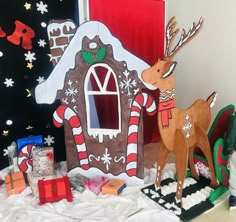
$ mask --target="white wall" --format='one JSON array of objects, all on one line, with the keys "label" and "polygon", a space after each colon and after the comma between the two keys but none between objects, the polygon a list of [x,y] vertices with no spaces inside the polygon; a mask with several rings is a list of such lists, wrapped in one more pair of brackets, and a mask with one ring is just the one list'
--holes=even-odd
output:
[{"label": "white wall", "polygon": [[217,91],[218,95],[215,105],[212,110],[212,120],[222,107],[229,104],[236,104],[236,33],[236,0],[166,0],[166,18],[168,22],[172,16],[176,16],[177,26],[182,29],[183,28],[189,29],[194,21],[197,22],[201,16],[205,19],[204,27],[198,35],[177,54],[174,60],[178,62],[175,72],[175,85],[177,104],[177,108],[187,108],[195,100],[199,98],[207,98],[213,91]]}]

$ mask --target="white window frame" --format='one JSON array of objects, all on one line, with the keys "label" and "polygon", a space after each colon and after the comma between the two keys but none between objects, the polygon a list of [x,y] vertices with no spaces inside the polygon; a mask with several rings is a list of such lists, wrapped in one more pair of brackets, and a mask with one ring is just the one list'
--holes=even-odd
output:
[{"label": "white window frame", "polygon": [[[87,114],[87,131],[89,135],[94,137],[95,139],[98,135],[99,141],[99,142],[103,142],[104,136],[105,135],[109,136],[110,139],[117,137],[118,134],[121,133],[121,105],[119,89],[117,78],[114,71],[108,64],[104,63],[96,63],[90,67],[86,75],[84,82],[84,92]],[[118,113],[118,127],[117,129],[97,128],[91,128],[90,125],[90,120],[91,122],[90,116],[90,112],[92,112],[90,105],[89,96],[94,95],[96,94],[99,95],[117,95],[118,101],[118,107],[117,105]],[[104,67],[108,70],[110,71],[110,75],[114,75],[113,76],[115,80],[116,87],[116,91],[115,92],[105,91],[104,88],[100,91],[98,92],[90,91],[89,92],[88,87],[90,83],[90,74],[97,66],[101,66]],[[101,84],[100,86],[100,90],[102,88]],[[109,81],[108,78],[107,81]]]}]

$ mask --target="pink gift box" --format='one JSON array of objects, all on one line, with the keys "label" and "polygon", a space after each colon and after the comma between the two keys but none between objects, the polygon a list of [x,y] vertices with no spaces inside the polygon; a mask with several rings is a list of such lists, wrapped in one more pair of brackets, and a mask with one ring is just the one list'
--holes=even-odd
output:
[{"label": "pink gift box", "polygon": [[101,192],[102,186],[108,182],[110,180],[106,177],[102,176],[97,176],[92,179],[88,181],[84,182],[84,187],[90,190],[96,194],[99,194]]}]

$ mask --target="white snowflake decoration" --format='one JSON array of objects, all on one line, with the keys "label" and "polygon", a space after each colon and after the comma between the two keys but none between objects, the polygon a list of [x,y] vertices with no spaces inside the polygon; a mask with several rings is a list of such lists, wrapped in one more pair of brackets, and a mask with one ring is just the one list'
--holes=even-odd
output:
[{"label": "white snowflake decoration", "polygon": [[186,135],[187,140],[188,139],[190,138],[190,134],[188,132]]},{"label": "white snowflake decoration", "polygon": [[13,142],[5,149],[3,149],[3,156],[8,156],[9,158],[13,158],[15,156],[16,152],[16,148],[17,146],[15,142]]},{"label": "white snowflake decoration", "polygon": [[44,139],[44,144],[48,144],[46,145],[50,146],[53,144],[54,144],[54,137],[49,135],[45,138]]},{"label": "white snowflake decoration", "polygon": [[78,89],[72,86],[73,83],[70,79],[68,82],[69,87],[65,90],[65,94],[67,97],[71,97],[71,101],[69,102],[73,103],[76,103],[76,99],[75,98],[78,93]]},{"label": "white snowflake decoration", "polygon": [[62,101],[63,103],[68,105],[69,104],[68,99],[69,98],[62,98]]},{"label": "white snowflake decoration", "polygon": [[44,48],[47,43],[46,42],[44,39],[39,39],[38,43],[39,45],[39,47],[43,47]]},{"label": "white snowflake decoration", "polygon": [[39,76],[37,80],[37,81],[39,84],[45,81],[44,77],[43,76]]},{"label": "white snowflake decoration", "polygon": [[36,3],[37,9],[37,11],[40,11],[42,15],[43,14],[45,13],[48,12],[47,8],[47,4],[44,4],[41,0],[40,3]]},{"label": "white snowflake decoration", "polygon": [[4,83],[6,86],[7,87],[13,87],[14,81],[10,78],[11,79],[6,78]]},{"label": "white snowflake decoration", "polygon": [[4,148],[6,149],[3,149],[3,153],[4,151],[3,156],[8,156],[9,152],[8,149]]},{"label": "white snowflake decoration", "polygon": [[111,163],[112,157],[111,159],[109,152],[108,154],[108,150],[106,147],[105,152],[101,158],[101,159],[106,166],[106,169],[109,170],[109,166]]},{"label": "white snowflake decoration", "polygon": [[[131,96],[131,95],[136,93],[138,92],[136,88],[137,88],[137,84],[136,80],[129,78],[130,72],[127,71],[129,70],[125,70],[123,73],[124,77],[125,75],[125,80],[119,82],[121,83],[119,85],[122,90],[127,91],[127,96]],[[134,90],[134,92],[131,91]]]},{"label": "white snowflake decoration", "polygon": [[189,131],[192,127],[192,124],[189,122],[185,124],[182,129],[185,131]]},{"label": "white snowflake decoration", "polygon": [[30,62],[31,63],[34,61],[32,60],[36,60],[35,55],[35,53],[30,51],[29,51],[23,55],[25,55],[25,60]]},{"label": "white snowflake decoration", "polygon": [[111,161],[113,161],[117,163],[117,162],[121,161],[125,162],[123,160],[126,158],[123,156],[122,156],[118,159],[116,155],[114,158],[114,160],[110,155],[110,153],[108,153],[108,148],[105,148],[105,151],[103,155],[101,156],[95,156],[92,154],[89,155],[89,159],[91,162],[93,157],[96,161],[100,161],[100,160],[104,162],[102,163],[106,165],[107,172],[109,169],[110,164],[111,166]]},{"label": "white snowflake decoration", "polygon": [[186,139],[189,139],[191,136],[189,132],[191,130],[192,126],[191,122],[190,121],[190,116],[188,115],[187,114],[185,118],[186,122],[183,126],[182,129],[186,134]]}]

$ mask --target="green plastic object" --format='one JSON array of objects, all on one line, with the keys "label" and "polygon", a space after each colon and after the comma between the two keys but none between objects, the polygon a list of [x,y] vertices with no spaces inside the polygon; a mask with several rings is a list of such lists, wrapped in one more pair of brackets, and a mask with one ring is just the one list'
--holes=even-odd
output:
[{"label": "green plastic object", "polygon": [[219,138],[216,142],[214,146],[213,153],[214,166],[215,170],[216,176],[220,184],[223,184],[224,186],[228,186],[229,170],[227,167],[229,155],[224,155],[223,151],[224,145],[224,140],[221,138]]},{"label": "green plastic object", "polygon": [[235,108],[233,104],[230,104],[226,106],[220,110],[217,114],[217,115],[214,120],[208,132],[208,136],[209,138],[212,134],[212,132],[213,132],[216,125],[219,119],[223,112],[224,114],[225,110],[231,109],[232,111],[232,115],[235,111]]},{"label": "green plastic object", "polygon": [[214,191],[213,189],[210,193],[210,195],[209,199],[212,203],[217,199],[228,190],[228,187],[223,186],[225,185],[222,185],[218,186]]},{"label": "green plastic object", "polygon": [[228,126],[225,136],[225,140],[224,138],[225,143],[224,150],[223,149],[224,154],[228,154],[233,151],[236,151],[236,116],[235,114],[231,116],[230,117],[228,122]]}]

